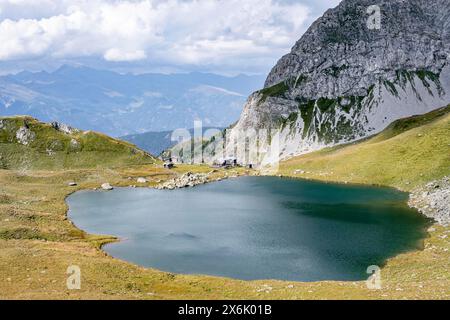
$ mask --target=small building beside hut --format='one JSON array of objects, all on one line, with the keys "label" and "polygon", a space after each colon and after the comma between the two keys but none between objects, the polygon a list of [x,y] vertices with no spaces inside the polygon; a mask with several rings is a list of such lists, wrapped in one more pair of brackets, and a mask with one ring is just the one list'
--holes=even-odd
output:
[{"label": "small building beside hut", "polygon": [[163,159],[164,163],[164,168],[169,169],[175,168],[174,167],[174,163],[172,157],[168,157],[170,158],[165,158]]},{"label": "small building beside hut", "polygon": [[216,159],[213,164],[214,166],[219,167],[234,167],[238,166],[237,158],[231,157],[227,158],[221,159]]}]

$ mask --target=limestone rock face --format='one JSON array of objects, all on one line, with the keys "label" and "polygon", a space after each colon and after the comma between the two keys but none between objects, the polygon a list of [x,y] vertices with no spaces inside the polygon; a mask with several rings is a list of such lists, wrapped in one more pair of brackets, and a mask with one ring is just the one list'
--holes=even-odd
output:
[{"label": "limestone rock face", "polygon": [[79,132],[80,131],[67,125],[63,123],[56,122],[52,122],[51,124],[53,128],[59,131],[70,135],[71,134]]},{"label": "limestone rock face", "polygon": [[[267,77],[264,89],[254,93],[249,97],[239,121],[231,131],[231,136],[250,129],[270,129],[279,131],[280,159],[363,138],[381,131],[395,120],[417,114],[422,114],[450,103],[450,2],[446,0],[381,0],[376,2],[380,10],[380,28],[369,28],[368,23],[374,12],[367,9],[375,3],[369,0],[344,0],[338,7],[329,10],[313,24],[295,45],[290,53],[282,57]],[[272,139],[268,138],[261,142],[270,145]]]},{"label": "limestone rock face", "polygon": [[309,28],[307,32],[295,45],[290,53],[280,59],[267,78],[265,86],[268,87],[289,79],[303,76],[304,82],[292,91],[294,95],[310,99],[316,99],[322,97],[336,97],[346,95],[365,95],[368,88],[378,80],[380,76],[391,81],[395,79],[397,70],[426,70],[438,74],[448,62],[450,25],[450,3],[446,0],[384,0],[376,2],[380,9],[381,18],[380,29],[371,29],[367,26],[370,16],[366,10],[375,3],[370,0],[345,0],[335,9],[329,10]]},{"label": "limestone rock face", "polygon": [[35,138],[35,133],[30,130],[29,128],[25,127],[20,127],[18,131],[17,129],[16,136],[16,138],[19,143],[23,145],[29,145]]}]

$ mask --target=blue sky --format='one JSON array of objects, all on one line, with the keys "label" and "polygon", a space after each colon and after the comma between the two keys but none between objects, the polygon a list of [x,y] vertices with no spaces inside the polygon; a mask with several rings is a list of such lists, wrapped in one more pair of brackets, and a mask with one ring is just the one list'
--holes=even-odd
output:
[{"label": "blue sky", "polygon": [[282,55],[286,54],[311,23],[327,9],[338,4],[338,0],[166,0],[14,0],[0,0],[0,74],[22,70],[51,70],[63,64],[81,64],[93,67],[132,72],[176,72],[199,71],[227,74],[246,73],[267,73]]}]

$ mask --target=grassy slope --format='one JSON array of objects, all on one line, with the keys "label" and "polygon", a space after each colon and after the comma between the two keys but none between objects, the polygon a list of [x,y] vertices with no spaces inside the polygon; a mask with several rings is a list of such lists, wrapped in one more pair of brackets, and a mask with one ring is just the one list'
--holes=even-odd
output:
[{"label": "grassy slope", "polygon": [[[333,181],[343,181],[391,186],[408,191],[429,181],[450,175],[450,105],[422,116],[417,116],[397,121],[378,135],[360,142],[327,149],[293,158],[281,163],[280,170],[283,175]],[[294,172],[301,169],[306,173],[300,174]]]},{"label": "grassy slope", "polygon": [[[424,244],[424,250],[400,255],[388,261],[382,272],[383,290],[368,290],[363,282],[337,282],[297,283],[277,281],[240,281],[215,277],[179,275],[139,267],[107,256],[98,248],[101,244],[115,240],[111,237],[90,235],[78,229],[67,220],[65,197],[76,190],[91,189],[107,181],[116,186],[135,184],[136,177],[145,176],[150,180],[146,186],[153,186],[159,181],[171,178],[174,174],[188,171],[199,172],[211,171],[207,166],[181,166],[173,171],[166,170],[155,164],[126,166],[120,166],[120,161],[112,159],[113,169],[106,165],[80,169],[53,170],[55,166],[54,161],[43,160],[42,166],[50,164],[51,170],[0,170],[0,298],[67,299],[90,298],[113,299],[178,299],[183,298],[208,299],[322,299],[326,298],[343,299],[355,299],[450,298],[449,239],[450,229],[437,226]],[[290,172],[299,166],[323,171],[322,167],[310,162],[309,157],[314,157],[338,169],[337,162],[321,159],[320,154],[331,156],[354,146],[348,146],[298,159],[282,164],[282,170]],[[66,267],[76,264],[82,268],[82,290],[71,291],[66,288]],[[372,175],[361,175],[358,181],[382,183],[383,178]],[[425,130],[433,133],[436,127],[446,129],[442,118],[430,124],[433,130]],[[348,169],[342,169],[337,176],[330,177],[335,180],[344,179]],[[74,188],[67,186],[67,181],[76,181],[79,185]],[[439,131],[448,139],[448,117],[447,130]],[[37,153],[47,160],[47,155],[41,153]],[[322,178],[322,176],[310,174],[311,177]],[[216,172],[218,177],[225,172]],[[368,140],[360,145],[368,145]]]},{"label": "grassy slope", "polygon": [[[114,139],[99,133],[88,131],[77,131],[71,134],[67,134],[54,128],[49,124],[40,122],[30,117],[9,117],[0,119],[0,168],[9,169],[52,169],[108,167],[156,163],[156,159],[129,143]],[[28,145],[19,144],[16,135],[18,129],[26,127],[34,134],[33,138]]]}]

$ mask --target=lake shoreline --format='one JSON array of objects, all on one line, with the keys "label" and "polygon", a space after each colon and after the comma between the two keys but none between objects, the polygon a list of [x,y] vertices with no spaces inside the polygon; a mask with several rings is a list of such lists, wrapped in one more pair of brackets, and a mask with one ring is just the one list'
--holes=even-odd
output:
[{"label": "lake shoreline", "polygon": [[[293,175],[267,175],[270,176],[298,180],[312,181],[350,186],[375,187],[379,187],[388,188],[406,193],[410,196],[406,204],[411,208],[416,209],[419,213],[432,220],[436,224],[446,227],[450,225],[450,206],[447,205],[450,193],[450,175],[441,179],[432,181],[423,186],[418,187],[412,190],[406,190],[397,186],[392,186],[375,183],[353,182],[338,180],[327,180],[316,177],[312,178],[306,177],[301,177]],[[436,197],[432,197],[433,189],[443,193],[443,195]],[[434,187],[438,184],[440,187],[436,188]],[[440,212],[436,211],[440,208]]]},{"label": "lake shoreline", "polygon": [[[158,185],[154,188],[161,190],[167,189],[171,190],[189,187],[193,187],[204,184],[209,183],[219,182],[226,179],[233,178],[237,178],[245,176],[276,177],[283,179],[289,179],[309,181],[315,181],[325,183],[330,183],[350,186],[383,187],[407,193],[409,196],[407,203],[409,207],[415,209],[426,217],[432,219],[434,223],[444,226],[450,225],[450,207],[445,208],[449,200],[448,195],[450,192],[450,175],[440,180],[430,182],[426,185],[412,190],[407,191],[399,187],[380,184],[359,183],[337,180],[322,180],[319,178],[310,178],[300,177],[293,175],[264,175],[259,172],[255,172],[251,174],[227,176],[213,180],[208,180],[208,174],[205,176],[200,176],[193,175],[194,179],[190,180],[189,177],[192,174],[189,172],[184,175],[165,182]],[[437,184],[444,185],[440,189],[446,196],[430,198],[430,188]],[[441,209],[439,213],[437,208]]]},{"label": "lake shoreline", "polygon": [[438,224],[444,227],[450,225],[450,175],[442,179],[433,181],[422,187],[417,188],[410,193],[410,197],[408,203],[410,206],[415,208],[421,213],[434,221]]},{"label": "lake shoreline", "polygon": [[[448,227],[450,219],[450,214],[447,210],[447,219],[444,223],[436,219],[437,213],[434,206],[430,206],[431,201],[429,194],[425,195],[424,191],[427,186],[423,186],[410,191],[406,191],[399,187],[380,184],[360,183],[337,180],[322,180],[319,178],[308,178],[291,175],[278,175],[274,174],[268,175],[263,174],[253,169],[251,173],[247,171],[236,174],[234,173],[230,176],[227,171],[219,176],[209,180],[210,175],[217,175],[218,170],[213,170],[205,174],[193,174],[189,171],[182,174],[174,178],[164,181],[153,186],[120,186],[124,188],[145,188],[161,190],[171,190],[187,188],[194,188],[201,185],[219,182],[229,179],[234,179],[242,177],[276,177],[282,179],[287,179],[300,180],[350,186],[373,187],[380,187],[387,188],[407,193],[410,196],[406,203],[410,208],[414,209],[432,221],[430,227],[427,231],[428,236],[423,239],[422,242],[431,236],[430,232],[435,230],[434,225]],[[98,235],[106,238],[98,244],[98,248],[106,255],[114,259],[118,259],[106,253],[102,248],[106,245],[117,243],[125,239],[112,235]],[[193,185],[186,183],[177,184],[177,181],[184,180],[186,176],[194,176]],[[74,193],[81,191],[94,191],[91,189],[79,189],[67,194],[64,200],[65,204],[68,197]],[[197,180],[198,175],[207,177],[206,181]],[[73,221],[69,220],[75,227],[84,232],[86,232],[75,225]],[[396,258],[394,256],[385,261],[383,265],[387,263],[389,259]],[[449,176],[442,179],[448,182]],[[68,208],[65,215],[68,220]],[[429,185],[435,183],[435,181],[427,184]],[[99,192],[108,192],[99,190]]]},{"label": "lake shoreline", "polygon": [[[32,220],[21,220],[21,226],[37,227],[35,221],[40,221],[45,229],[40,226],[33,238],[0,239],[0,250],[3,254],[0,266],[0,278],[13,278],[14,282],[6,282],[0,297],[6,299],[202,299],[363,299],[440,299],[450,296],[448,279],[449,243],[445,237],[450,234],[450,230],[435,224],[424,242],[425,249],[404,253],[391,258],[382,267],[384,283],[382,291],[367,289],[364,281],[331,282],[327,281],[309,283],[270,280],[262,281],[242,281],[217,277],[189,275],[177,275],[137,266],[112,257],[99,248],[110,241],[121,241],[110,237],[88,234],[68,222],[65,198],[76,191],[95,189],[107,180],[116,187],[130,187],[130,177],[152,176],[152,181],[171,179],[174,173],[182,174],[189,171],[205,173],[211,170],[205,167],[183,165],[171,173],[156,166],[142,166],[119,168],[112,170],[73,170],[16,172],[11,170],[0,170],[3,192],[11,196],[4,197],[0,214],[7,218],[12,222],[1,222],[13,236],[17,226],[15,215],[4,215],[9,209],[27,216],[31,214]],[[64,287],[66,267],[75,263],[79,264],[89,281],[83,282],[81,291],[71,291]],[[77,181],[77,187],[67,187],[68,181]],[[146,187],[155,187],[150,181]],[[50,234],[45,233],[48,228],[52,230]]]},{"label": "lake shoreline", "polygon": [[[368,195],[374,192],[382,192],[388,194],[392,191],[393,192],[400,192],[406,195],[405,196],[401,196],[403,200],[401,200],[402,206],[407,207],[407,193],[401,191],[396,188],[385,186],[379,187],[381,186],[376,186],[364,184],[343,184],[339,183],[331,182],[330,181],[326,182],[316,180],[306,179],[298,179],[296,178],[292,179],[289,177],[283,177],[283,178],[275,176],[258,176],[257,179],[261,178],[262,179],[262,185],[269,183],[263,180],[270,179],[274,179],[273,182],[269,182],[270,186],[271,185],[284,185],[290,181],[292,182],[286,186],[292,185],[288,189],[291,190],[297,189],[292,186],[295,181],[299,181],[299,183],[307,183],[303,186],[309,190],[309,185],[317,187],[316,183],[318,186],[323,185],[322,187],[340,190],[342,189],[346,193],[350,194],[354,192],[361,192],[365,195],[370,196]],[[407,252],[423,249],[423,245],[424,241],[428,236],[427,230],[428,224],[422,228],[420,232],[423,232],[423,236],[421,236],[417,243],[417,247],[415,246],[410,248],[406,250],[402,250],[396,253],[390,254],[385,258],[383,258],[383,263],[377,260],[377,264],[381,266],[385,265],[388,260],[402,253]],[[156,268],[162,270],[170,271],[171,267],[160,267],[154,264],[147,264],[142,262],[134,261],[132,259],[128,258],[118,255],[117,250],[121,250],[119,246],[119,249],[115,248],[108,250],[103,250],[108,254],[122,260],[131,262],[144,267]],[[120,237],[118,236],[115,237],[116,241],[113,243],[122,242],[124,241],[122,240],[131,236],[125,233],[120,234],[119,229],[114,232],[110,232],[112,230],[107,228],[100,231],[102,233],[117,235],[121,235]],[[147,188],[150,189],[176,190],[181,190],[187,188],[183,182],[176,187],[170,188],[160,188],[156,187],[152,188]],[[80,229],[84,230],[83,226],[95,234],[99,234],[99,229],[94,229],[91,227],[87,227],[86,222],[85,222],[80,225]],[[114,199],[122,194],[132,194],[129,192],[134,192],[129,188],[120,188],[123,189],[128,189],[128,191],[122,191],[113,197]],[[88,196],[88,197],[83,196],[81,197],[77,197],[77,199],[85,199],[87,198],[92,199],[96,199],[93,197]],[[122,248],[127,247],[128,253],[132,248],[128,248],[129,244],[122,244],[121,246]],[[128,203],[134,203],[133,197],[123,202]],[[153,204],[158,208],[159,207],[157,199],[161,197],[156,197],[156,199],[151,201],[157,201]],[[100,225],[104,226],[109,224],[106,219],[105,221],[101,222]],[[199,180],[203,183],[195,184],[193,187],[206,184],[203,180]],[[194,175],[189,173],[181,175],[187,177],[193,177]],[[180,274],[191,274],[191,271],[181,271]],[[193,272],[196,274],[210,274],[212,273],[206,272]],[[260,279],[272,278],[276,278],[276,276],[275,275],[268,277],[263,277]],[[238,276],[231,276],[231,278],[236,279],[243,279]],[[113,210],[118,206],[114,205],[111,209],[108,209],[108,211]],[[161,198],[171,197],[167,193]],[[218,180],[208,181],[207,184],[210,184]],[[312,280],[313,281],[328,281],[326,280]],[[170,182],[169,186],[173,186],[173,182]],[[141,199],[143,197],[139,195],[137,199]],[[419,212],[413,208],[415,212],[419,215]],[[127,208],[133,212],[132,207]],[[343,281],[355,281],[353,280],[340,280]],[[276,182],[279,180],[286,180],[281,182]],[[107,191],[105,191],[105,195],[107,198]],[[219,179],[220,182],[226,179]],[[312,281],[310,280],[300,280],[301,281]],[[278,190],[279,190],[279,187],[274,187]],[[357,197],[354,199],[359,199],[359,197],[355,195]],[[80,223],[80,220],[74,220]],[[216,276],[225,276],[219,274]],[[123,210],[119,210],[119,212],[123,212]],[[379,241],[375,241],[376,243],[380,243]],[[246,188],[247,191],[251,189]],[[101,205],[102,208],[106,206]],[[171,271],[178,273],[178,271]],[[227,182],[228,185],[231,182]],[[361,191],[360,188],[364,188]],[[143,195],[146,193],[140,193]],[[145,207],[149,207],[147,204]],[[89,210],[87,207],[85,210]],[[151,228],[147,230],[153,230]],[[301,193],[304,194],[303,190]],[[245,193],[244,190],[241,191]],[[115,249],[115,254],[113,253]],[[73,216],[70,218],[73,219]],[[184,180],[184,178],[180,180]],[[78,211],[82,209],[78,209]],[[96,222],[97,224],[100,222]],[[249,178],[248,176],[245,177]],[[192,193],[189,194],[193,195]],[[112,215],[116,216],[115,214]],[[110,244],[111,242],[107,243]],[[255,180],[253,181],[259,181]],[[95,211],[98,212],[98,210]],[[207,188],[210,189],[212,188]],[[213,188],[216,189],[218,188]],[[302,197],[298,198],[299,199]],[[360,200],[355,200],[358,201]],[[381,211],[381,206],[380,209]],[[387,209],[382,209],[385,210]],[[359,216],[362,217],[364,216]],[[106,218],[101,218],[104,219]]]}]

